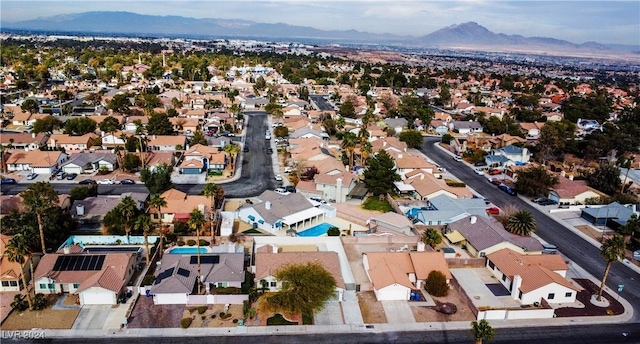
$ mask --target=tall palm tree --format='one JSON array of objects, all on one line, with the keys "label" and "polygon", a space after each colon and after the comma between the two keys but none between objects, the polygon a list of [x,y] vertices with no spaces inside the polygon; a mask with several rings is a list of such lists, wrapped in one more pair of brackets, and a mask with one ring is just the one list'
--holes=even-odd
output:
[{"label": "tall palm tree", "polygon": [[624,237],[616,233],[614,236],[608,239],[602,244],[600,252],[602,256],[607,262],[603,277],[598,294],[597,300],[601,302],[604,287],[612,264],[617,261],[625,258],[625,241]]},{"label": "tall palm tree", "polygon": [[214,183],[209,183],[204,186],[203,195],[211,199],[211,238],[213,244],[215,241],[215,235],[216,235],[215,231],[217,223],[216,208],[216,204],[220,204],[220,203],[224,197],[224,190],[219,186]]},{"label": "tall palm tree", "polygon": [[234,171],[234,164],[236,160],[237,153],[239,152],[239,146],[235,144],[231,143],[230,143],[226,145],[225,144],[224,150],[229,156],[232,171]]},{"label": "tall palm tree", "polygon": [[199,234],[201,229],[206,221],[204,214],[198,209],[194,209],[189,215],[188,224],[191,229],[196,232],[197,254],[197,275],[198,291],[199,295],[201,291],[201,270],[200,247],[200,238]]},{"label": "tall palm tree", "polygon": [[125,230],[127,238],[128,242],[132,225],[131,221],[136,214],[138,209],[135,200],[130,196],[125,196],[121,201],[119,205],[119,210],[120,214],[125,220]]},{"label": "tall palm tree", "polygon": [[524,210],[520,210],[508,218],[506,224],[505,229],[511,233],[522,236],[530,236],[536,230],[537,226],[534,218],[531,212]]},{"label": "tall palm tree", "polygon": [[[354,134],[350,132],[346,132],[343,137],[343,140],[341,146],[343,150],[345,150],[346,153],[349,160],[349,171],[353,171],[353,156],[354,152],[357,142],[357,136]],[[359,129],[362,130],[366,130],[363,128]]]},{"label": "tall palm tree", "polygon": [[164,225],[162,221],[162,207],[165,207],[167,204],[166,200],[159,194],[153,194],[150,198],[149,203],[149,207],[155,208],[158,212],[160,241],[159,243],[160,257],[161,257],[163,252],[164,238]]},{"label": "tall palm tree", "polygon": [[494,339],[495,335],[495,330],[490,325],[487,320],[483,319],[479,321],[474,321],[471,323],[472,327],[471,330],[474,340],[476,344],[482,344],[483,340],[490,341]]},{"label": "tall palm tree", "polygon": [[[30,308],[34,307],[27,281],[26,276],[24,272],[27,261],[33,263],[31,259],[31,251],[27,242],[26,238],[21,234],[16,234],[13,238],[9,240],[5,249],[5,254],[10,262],[18,263],[21,267],[21,274],[23,285],[25,289],[28,303]],[[30,270],[33,270],[32,266]]]},{"label": "tall palm tree", "polygon": [[23,198],[23,204],[30,210],[36,213],[40,238],[42,253],[46,253],[46,249],[42,216],[45,211],[58,204],[59,200],[57,192],[49,182],[38,182],[31,185],[19,195]]},{"label": "tall palm tree", "polygon": [[146,251],[146,263],[149,264],[150,258],[149,244],[148,239],[148,235],[153,227],[152,223],[148,214],[142,214],[138,216],[134,224],[134,230],[137,232],[142,232],[144,236]]}]

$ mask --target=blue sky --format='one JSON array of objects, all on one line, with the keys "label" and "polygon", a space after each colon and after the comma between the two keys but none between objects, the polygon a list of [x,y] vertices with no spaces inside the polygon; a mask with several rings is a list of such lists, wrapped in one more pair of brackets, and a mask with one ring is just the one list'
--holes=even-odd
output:
[{"label": "blue sky", "polygon": [[178,1],[97,1],[93,0],[59,1],[2,0],[0,4],[1,22],[11,22],[55,15],[93,11],[124,11],[154,15],[174,15],[197,18],[241,19],[267,23],[281,23],[314,27],[320,29],[356,30],[377,33],[387,33],[420,36],[450,25],[474,21],[497,33],[550,37],[581,43],[588,41],[640,45],[640,1],[635,0],[621,1],[586,1],[582,0],[562,1],[506,1],[484,0],[454,1],[386,1],[368,0],[334,1],[329,0],[251,1],[244,0],[224,1],[213,0],[205,1],[182,0]]}]

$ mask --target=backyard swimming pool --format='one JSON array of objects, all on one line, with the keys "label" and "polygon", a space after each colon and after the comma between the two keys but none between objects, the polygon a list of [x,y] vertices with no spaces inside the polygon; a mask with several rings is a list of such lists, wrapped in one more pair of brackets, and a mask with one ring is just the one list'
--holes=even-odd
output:
[{"label": "backyard swimming pool", "polygon": [[327,223],[322,223],[307,229],[298,233],[297,235],[303,237],[311,237],[320,236],[326,234],[329,228],[334,227],[334,225]]},{"label": "backyard swimming pool", "polygon": [[[171,254],[196,254],[198,251],[198,247],[176,247],[171,249],[168,253]],[[200,253],[203,254],[208,252],[207,248],[205,247],[200,247]]]}]

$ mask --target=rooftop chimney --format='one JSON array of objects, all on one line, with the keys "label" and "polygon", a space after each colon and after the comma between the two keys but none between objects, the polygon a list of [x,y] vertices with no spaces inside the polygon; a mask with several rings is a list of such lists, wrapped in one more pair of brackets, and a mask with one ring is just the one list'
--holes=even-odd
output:
[{"label": "rooftop chimney", "polygon": [[475,224],[477,221],[477,217],[475,216],[471,216],[470,218],[470,222],[471,224]]},{"label": "rooftop chimney", "polygon": [[271,208],[271,203],[270,201],[266,201],[265,204],[265,208],[268,210],[272,209]]}]

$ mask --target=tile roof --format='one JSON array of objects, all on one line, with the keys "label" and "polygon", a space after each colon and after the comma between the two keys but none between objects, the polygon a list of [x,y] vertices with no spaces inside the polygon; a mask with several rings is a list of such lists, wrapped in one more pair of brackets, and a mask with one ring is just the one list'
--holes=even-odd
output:
[{"label": "tile roof", "polygon": [[18,145],[35,143],[40,145],[44,143],[46,137],[45,133],[34,134],[28,133],[23,133],[3,132],[0,136],[0,142],[3,146],[12,143],[15,145],[20,144]]},{"label": "tile roof", "polygon": [[380,289],[390,285],[398,284],[414,290],[415,286],[409,279],[409,274],[415,273],[418,280],[426,280],[431,271],[441,271],[449,280],[452,276],[442,252],[371,252],[363,254],[367,256],[369,268],[368,273],[376,289]]},{"label": "tile roof", "polygon": [[255,279],[259,280],[269,276],[274,276],[277,270],[282,267],[292,264],[304,264],[310,262],[318,262],[334,277],[337,287],[345,289],[345,284],[341,274],[340,263],[337,252],[322,251],[324,252],[288,252],[274,253],[258,252],[255,259],[256,269]]},{"label": "tile roof", "polygon": [[47,142],[47,143],[51,145],[56,144],[54,145],[69,144],[86,144],[98,136],[92,133],[90,133],[80,136],[74,136],[66,134],[51,134]]},{"label": "tile roof", "polygon": [[7,160],[7,164],[28,164],[32,167],[52,167],[57,165],[57,162],[63,153],[60,151],[48,151],[32,150],[30,151],[13,151],[10,156]]},{"label": "tile roof", "polygon": [[6,247],[13,236],[3,235],[5,234],[0,234],[0,280],[14,280],[22,277],[21,276],[22,268],[20,263],[16,262],[11,262],[5,254]]},{"label": "tile roof", "polygon": [[506,248],[487,255],[488,259],[494,263],[496,267],[512,280],[515,275],[522,276],[522,283],[519,289],[524,293],[528,293],[552,283],[556,283],[570,289],[580,290],[569,281],[552,270],[568,270],[568,267],[560,255],[522,255]]},{"label": "tile roof", "polygon": [[596,191],[588,187],[585,181],[579,181],[571,180],[567,178],[563,177],[558,177],[558,183],[552,189],[562,198],[573,198],[581,194],[591,190],[595,192]]}]

